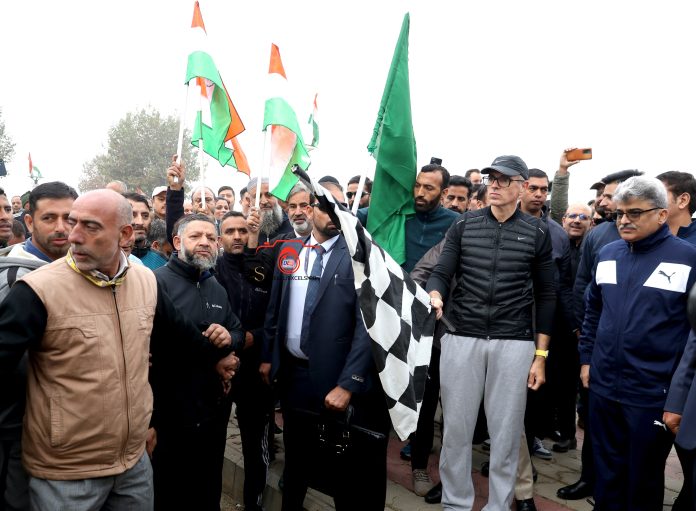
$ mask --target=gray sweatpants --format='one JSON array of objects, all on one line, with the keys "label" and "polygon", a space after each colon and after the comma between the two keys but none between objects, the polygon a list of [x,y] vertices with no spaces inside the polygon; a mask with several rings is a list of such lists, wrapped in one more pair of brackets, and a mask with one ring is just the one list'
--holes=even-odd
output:
[{"label": "gray sweatpants", "polygon": [[446,334],[442,339],[441,368],[441,393],[444,423],[444,435],[440,461],[440,474],[443,487],[442,505],[445,510],[471,510],[474,502],[474,488],[471,476],[472,464],[472,440],[480,404],[483,397],[491,442],[488,503],[484,509],[488,511],[508,511],[513,498],[526,403],[528,374],[533,360],[535,347],[533,342],[514,340],[487,340]]}]

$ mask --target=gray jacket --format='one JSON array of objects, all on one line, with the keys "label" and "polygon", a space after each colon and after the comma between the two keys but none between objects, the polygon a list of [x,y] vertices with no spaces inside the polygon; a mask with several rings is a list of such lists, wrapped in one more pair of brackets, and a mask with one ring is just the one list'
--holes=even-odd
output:
[{"label": "gray jacket", "polygon": [[[12,440],[19,439],[21,435],[25,404],[27,357],[25,353],[15,371],[11,374],[0,375],[0,385],[7,391],[0,393],[0,440]],[[24,251],[23,245],[14,245],[0,250],[0,303],[5,300],[15,282],[23,276],[47,263]]]}]

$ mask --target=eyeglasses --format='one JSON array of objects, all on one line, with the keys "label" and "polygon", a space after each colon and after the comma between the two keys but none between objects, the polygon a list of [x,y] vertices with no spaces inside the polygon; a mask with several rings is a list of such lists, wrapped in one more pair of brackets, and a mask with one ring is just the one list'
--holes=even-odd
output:
[{"label": "eyeglasses", "polygon": [[617,209],[615,212],[615,218],[618,222],[625,214],[630,221],[635,221],[639,220],[642,214],[652,211],[657,210],[664,209],[656,207],[647,210],[635,209],[625,211]]},{"label": "eyeglasses", "polygon": [[576,218],[582,221],[587,220],[591,217],[585,214],[571,213],[570,214],[566,214],[565,217],[571,219],[571,220],[575,220]]},{"label": "eyeglasses", "polygon": [[[347,199],[352,199],[356,194],[356,192],[352,192],[350,191],[346,192]],[[369,192],[367,192],[363,191],[361,197],[361,198],[369,195]]]},{"label": "eyeglasses", "polygon": [[495,182],[497,182],[498,186],[504,188],[510,186],[512,182],[523,182],[523,180],[513,179],[507,176],[502,175],[497,177],[493,176],[487,175],[483,177],[483,183],[488,186],[492,185]]}]

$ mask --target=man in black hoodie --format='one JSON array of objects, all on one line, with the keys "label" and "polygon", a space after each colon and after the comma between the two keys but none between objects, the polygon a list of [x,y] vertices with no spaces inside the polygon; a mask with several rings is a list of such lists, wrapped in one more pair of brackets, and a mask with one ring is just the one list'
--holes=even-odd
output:
[{"label": "man in black hoodie", "polygon": [[269,462],[268,435],[273,409],[271,389],[262,381],[259,371],[261,360],[261,341],[264,320],[269,298],[270,279],[259,257],[255,256],[255,251],[246,249],[250,234],[246,219],[242,213],[231,210],[222,219],[220,225],[220,240],[224,253],[218,259],[216,267],[217,279],[227,291],[232,312],[240,318],[244,335],[244,346],[239,352],[241,366],[232,388],[232,399],[237,405],[236,412],[241,436],[245,475],[244,486],[244,506],[247,511],[260,511]]}]

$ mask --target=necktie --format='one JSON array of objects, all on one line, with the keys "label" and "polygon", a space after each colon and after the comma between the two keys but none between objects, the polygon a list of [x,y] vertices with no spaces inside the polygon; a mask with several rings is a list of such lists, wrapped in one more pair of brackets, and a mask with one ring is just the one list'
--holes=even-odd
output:
[{"label": "necktie", "polygon": [[312,248],[317,253],[310,273],[305,300],[300,343],[300,348],[306,355],[308,348],[308,338],[310,314],[314,306],[317,297],[321,279],[322,271],[322,264],[323,256],[326,251],[321,245],[317,245]]}]

